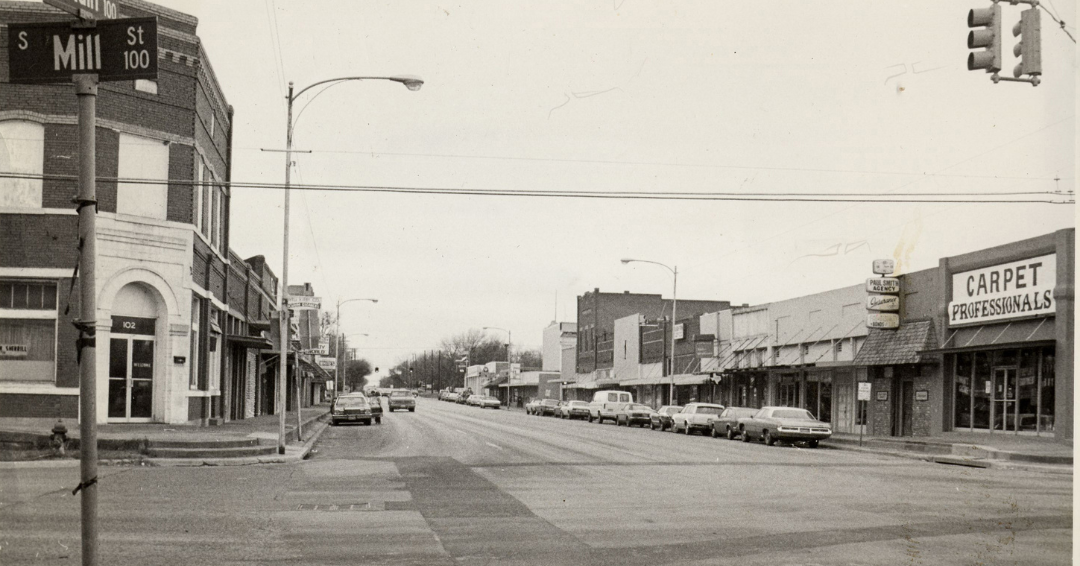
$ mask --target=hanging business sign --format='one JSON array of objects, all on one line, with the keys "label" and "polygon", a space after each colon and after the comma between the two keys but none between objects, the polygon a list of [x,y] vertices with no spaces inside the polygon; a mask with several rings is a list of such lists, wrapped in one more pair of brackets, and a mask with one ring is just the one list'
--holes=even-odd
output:
[{"label": "hanging business sign", "polygon": [[336,370],[337,366],[337,359],[333,357],[321,356],[317,356],[316,361],[317,365],[322,368],[328,370]]},{"label": "hanging business sign", "polygon": [[684,338],[685,330],[685,324],[681,323],[673,326],[674,338],[676,340],[681,340]]},{"label": "hanging business sign", "polygon": [[873,311],[898,311],[900,306],[900,300],[898,295],[871,295],[867,297],[867,309]]},{"label": "hanging business sign", "polygon": [[900,282],[898,278],[887,277],[867,278],[867,291],[872,293],[897,294],[900,292]]},{"label": "hanging business sign", "polygon": [[887,329],[895,329],[899,327],[900,323],[899,315],[894,313],[867,313],[866,325],[868,328]]},{"label": "hanging business sign", "polygon": [[895,260],[891,259],[879,259],[877,260],[873,260],[872,265],[873,273],[880,275],[890,275],[895,272]]},{"label": "hanging business sign", "polygon": [[1056,283],[1056,254],[1049,254],[1028,259],[1000,264],[989,267],[952,274],[952,296],[947,308],[950,327],[1038,316],[1051,316],[1055,314],[1056,304],[1053,294]]},{"label": "hanging business sign", "polygon": [[321,308],[321,297],[305,296],[290,296],[287,298],[289,308],[292,310],[317,310]]}]

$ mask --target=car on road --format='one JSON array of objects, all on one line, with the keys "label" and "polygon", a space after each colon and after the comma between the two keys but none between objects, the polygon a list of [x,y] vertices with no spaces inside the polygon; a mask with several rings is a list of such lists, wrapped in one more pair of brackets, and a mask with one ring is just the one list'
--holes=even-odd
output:
[{"label": "car on road", "polygon": [[638,425],[644,427],[651,424],[652,416],[656,411],[646,405],[632,403],[628,403],[621,406],[615,413],[615,422],[617,426],[625,425],[626,426]]},{"label": "car on road", "polygon": [[407,410],[414,413],[416,406],[416,401],[410,390],[395,390],[390,391],[388,399],[388,410],[392,412],[396,410]]},{"label": "car on road", "polygon": [[566,419],[576,419],[574,418],[588,419],[589,413],[589,402],[578,400],[565,401],[559,408],[558,417]]},{"label": "car on road", "polygon": [[460,404],[466,404],[469,397],[474,394],[467,392],[461,392],[458,396],[454,401],[455,403]]},{"label": "car on road", "polygon": [[681,411],[683,407],[678,405],[666,405],[658,409],[654,414],[650,416],[650,428],[662,431],[671,427],[672,419],[672,415]]},{"label": "car on road", "polygon": [[524,405],[524,409],[528,415],[537,415],[539,406],[541,401],[540,399],[533,399]]},{"label": "car on road", "polygon": [[456,402],[460,395],[459,393],[450,391],[446,393],[444,400],[450,402]]},{"label": "car on road", "polygon": [[478,407],[482,409],[485,408],[499,409],[501,406],[501,401],[495,397],[483,395],[473,395],[468,398],[467,404],[469,405]]},{"label": "car on road", "polygon": [[590,407],[590,416],[588,420],[592,422],[594,419],[601,423],[605,420],[614,420],[614,411],[618,405],[633,402],[633,397],[631,393],[624,391],[606,390],[595,392]]},{"label": "car on road", "polygon": [[536,410],[536,414],[543,416],[555,416],[555,410],[560,401],[555,399],[542,399]]},{"label": "car on road", "polygon": [[711,434],[714,438],[723,436],[733,440],[741,434],[739,427],[739,419],[749,417],[756,413],[758,409],[743,407],[727,407],[712,421]]},{"label": "car on road", "polygon": [[360,394],[342,395],[333,401],[331,412],[331,424],[335,426],[344,422],[362,422],[366,425],[381,422],[382,411],[378,404],[369,401],[367,397]]},{"label": "car on road", "polygon": [[768,406],[760,409],[754,415],[740,419],[739,423],[743,441],[760,440],[771,447],[778,441],[798,442],[805,441],[810,448],[816,448],[820,440],[830,438],[831,432],[831,424],[817,420],[809,411],[800,408]]},{"label": "car on road", "polygon": [[683,432],[688,435],[692,434],[695,430],[699,430],[703,433],[711,429],[713,420],[725,409],[723,405],[708,403],[688,403],[681,411],[672,415],[672,432]]}]

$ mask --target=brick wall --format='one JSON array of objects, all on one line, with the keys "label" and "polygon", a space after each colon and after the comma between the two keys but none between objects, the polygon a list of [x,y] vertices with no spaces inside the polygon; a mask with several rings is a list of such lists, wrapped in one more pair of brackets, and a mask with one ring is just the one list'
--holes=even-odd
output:
[{"label": "brick wall", "polygon": [[[892,387],[893,382],[892,378],[885,378],[881,376],[881,368],[872,368],[872,371],[876,370],[871,380],[872,384],[872,397],[868,407],[870,429],[869,434],[873,436],[892,436],[893,411],[894,398],[897,393]],[[879,392],[887,392],[889,398],[884,401],[878,401]]]},{"label": "brick wall", "polygon": [[[78,338],[78,332],[72,323],[78,316],[81,311],[78,285],[72,294],[72,278],[65,278],[58,281],[58,314],[56,356],[56,386],[61,387],[79,387],[79,371],[75,345]],[[107,347],[107,344],[99,344],[98,347]],[[66,317],[64,311],[70,304]]]},{"label": "brick wall", "polygon": [[0,218],[0,267],[53,267],[74,268],[77,261],[77,246],[78,240],[77,217],[73,215],[3,214]]},{"label": "brick wall", "polygon": [[[24,394],[0,394],[0,415],[16,415],[27,418],[78,418],[78,396],[72,395],[46,395]],[[48,429],[39,432],[48,433]]]}]

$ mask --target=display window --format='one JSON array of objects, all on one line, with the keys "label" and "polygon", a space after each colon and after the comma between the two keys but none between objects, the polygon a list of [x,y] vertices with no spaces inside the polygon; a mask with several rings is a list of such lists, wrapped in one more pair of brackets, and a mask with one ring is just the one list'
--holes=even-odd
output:
[{"label": "display window", "polygon": [[1017,433],[1052,433],[1054,426],[1054,347],[1016,348],[992,351],[956,353],[952,358],[954,412],[953,423],[955,429],[994,431]]}]

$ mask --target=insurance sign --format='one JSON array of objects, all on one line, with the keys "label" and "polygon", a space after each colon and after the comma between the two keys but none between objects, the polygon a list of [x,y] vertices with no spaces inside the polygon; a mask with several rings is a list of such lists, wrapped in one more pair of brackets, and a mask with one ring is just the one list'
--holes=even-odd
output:
[{"label": "insurance sign", "polygon": [[74,74],[96,74],[99,81],[113,81],[157,78],[158,63],[157,22],[155,17],[100,21],[95,27],[74,27],[68,22],[9,24],[8,49],[10,82],[23,84],[71,82]]},{"label": "insurance sign", "polygon": [[1056,308],[1053,292],[1056,285],[1056,253],[1031,258],[953,274],[951,299],[947,306],[950,326],[977,324],[1028,317],[1054,315]]}]

